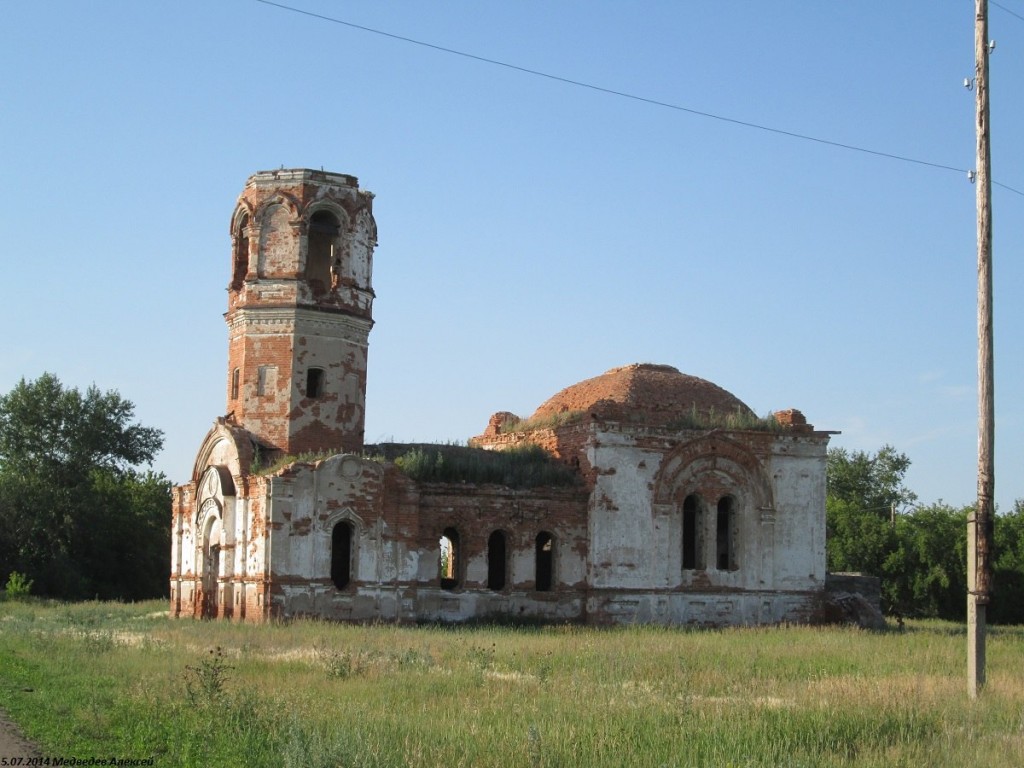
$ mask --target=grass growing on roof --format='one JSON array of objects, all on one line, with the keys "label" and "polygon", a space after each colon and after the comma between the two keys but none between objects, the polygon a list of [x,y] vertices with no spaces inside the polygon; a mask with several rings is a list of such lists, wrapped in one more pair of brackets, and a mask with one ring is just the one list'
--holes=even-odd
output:
[{"label": "grass growing on roof", "polygon": [[547,429],[556,429],[563,426],[579,423],[584,420],[585,412],[581,410],[573,410],[523,419],[516,419],[505,422],[501,426],[501,433],[529,432]]},{"label": "grass growing on roof", "polygon": [[502,450],[491,450],[457,445],[425,444],[405,444],[385,443],[366,447],[365,456],[394,462],[407,476],[422,482],[461,482],[479,484],[497,484],[519,489],[546,486],[572,486],[578,482],[577,477],[570,469],[556,461],[542,448],[532,445],[517,446]]},{"label": "grass growing on roof", "polygon": [[729,412],[720,412],[712,408],[708,411],[699,410],[694,405],[688,413],[674,420],[667,425],[667,429],[687,429],[702,430],[717,429],[777,432],[786,431],[786,427],[780,424],[772,413],[759,417],[754,413],[739,409]]},{"label": "grass growing on roof", "polygon": [[[497,452],[455,444],[423,444],[381,443],[366,446],[362,452],[363,457],[373,460],[394,462],[405,474],[418,481],[425,482],[496,484],[518,489],[546,486],[571,486],[577,483],[577,477],[570,469],[555,460],[540,447],[531,445],[515,446]],[[254,466],[254,474],[272,475],[295,463],[315,463],[343,452],[339,448],[321,451],[281,456],[263,466]]]},{"label": "grass growing on roof", "polygon": [[252,470],[253,474],[272,475],[295,463],[308,463],[312,464],[344,452],[340,449],[325,449],[325,450],[305,452],[295,455],[283,455],[268,461],[264,464],[259,461],[259,457],[254,461]]}]

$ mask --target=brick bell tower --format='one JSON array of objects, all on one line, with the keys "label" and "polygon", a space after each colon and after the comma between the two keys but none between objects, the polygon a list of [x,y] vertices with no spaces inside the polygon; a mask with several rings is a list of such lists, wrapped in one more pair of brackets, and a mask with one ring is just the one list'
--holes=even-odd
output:
[{"label": "brick bell tower", "polygon": [[303,169],[258,172],[248,179],[231,219],[232,265],[226,317],[229,333],[227,384],[227,420],[244,428],[271,449],[293,455],[311,451],[359,451],[363,446],[368,334],[372,326],[372,259],[377,230],[372,213],[373,194],[360,188],[354,176]]}]

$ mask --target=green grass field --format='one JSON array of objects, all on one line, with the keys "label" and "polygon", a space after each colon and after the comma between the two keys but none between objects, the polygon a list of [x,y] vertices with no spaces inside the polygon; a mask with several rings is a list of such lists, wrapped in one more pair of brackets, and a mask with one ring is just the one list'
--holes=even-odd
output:
[{"label": "green grass field", "polygon": [[545,628],[357,626],[301,621],[260,626],[167,619],[163,602],[61,604],[0,602],[0,705],[50,757],[150,758],[160,766],[503,766],[1024,766],[1024,628],[993,628],[988,638],[988,685],[978,702],[966,696],[966,637],[963,627],[941,623],[909,623],[906,632],[873,634],[851,629],[791,627],[696,631],[641,627],[600,630],[570,626]]}]

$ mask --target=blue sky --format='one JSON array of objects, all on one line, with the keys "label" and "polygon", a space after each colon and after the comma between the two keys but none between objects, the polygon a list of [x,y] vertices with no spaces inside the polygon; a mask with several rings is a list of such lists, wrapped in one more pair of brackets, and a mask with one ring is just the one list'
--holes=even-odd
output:
[{"label": "blue sky", "polygon": [[[888,442],[912,458],[907,484],[926,502],[970,503],[976,495],[975,189],[963,174],[831,147],[540,78],[246,0],[88,3],[53,1],[3,4],[0,31],[0,154],[0,249],[6,289],[0,317],[7,334],[0,362],[0,391],[50,370],[69,385],[115,388],[137,404],[137,418],[167,434],[156,467],[178,483],[187,479],[198,443],[225,406],[228,220],[248,175],[277,167],[311,167],[352,174],[376,194],[375,325],[370,338],[366,440],[463,440],[482,431],[493,411],[528,414],[560,388],[631,361],[665,363],[720,384],[760,413],[797,407],[820,429],[841,430],[832,445],[873,451]],[[973,71],[973,2],[530,2],[360,3],[290,0],[298,9],[686,108],[960,169],[974,167],[974,97],[961,84]],[[1017,294],[1024,283],[1024,195],[994,188],[997,502],[1005,509],[1024,494],[1024,309]],[[1019,83],[1024,67],[1024,0],[1005,0],[991,8],[993,177],[1024,191],[1024,112]]]}]

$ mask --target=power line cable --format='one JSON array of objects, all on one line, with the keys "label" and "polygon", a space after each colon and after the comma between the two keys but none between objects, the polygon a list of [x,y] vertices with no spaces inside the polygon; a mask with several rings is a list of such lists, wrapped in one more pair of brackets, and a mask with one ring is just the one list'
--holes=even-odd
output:
[{"label": "power line cable", "polygon": [[1024,15],[1021,15],[1011,10],[1005,6],[993,0],[989,0],[990,4],[1019,19],[1024,21]]},{"label": "power line cable", "polygon": [[[564,77],[510,63],[457,50],[331,17],[269,0],[255,0],[263,4],[310,17],[445,53],[590,90],[740,126],[759,130],[796,139],[898,161],[965,174],[971,172],[966,169],[872,149],[728,117]],[[1001,183],[992,181],[996,185],[1022,196],[1023,192]]]},{"label": "power line cable", "polygon": [[[1019,14],[994,0],[989,0],[990,4],[998,8],[1024,22],[1024,15]],[[1018,190],[996,181],[992,181],[993,185],[998,186],[1020,195],[1024,196],[1024,192]]]}]

